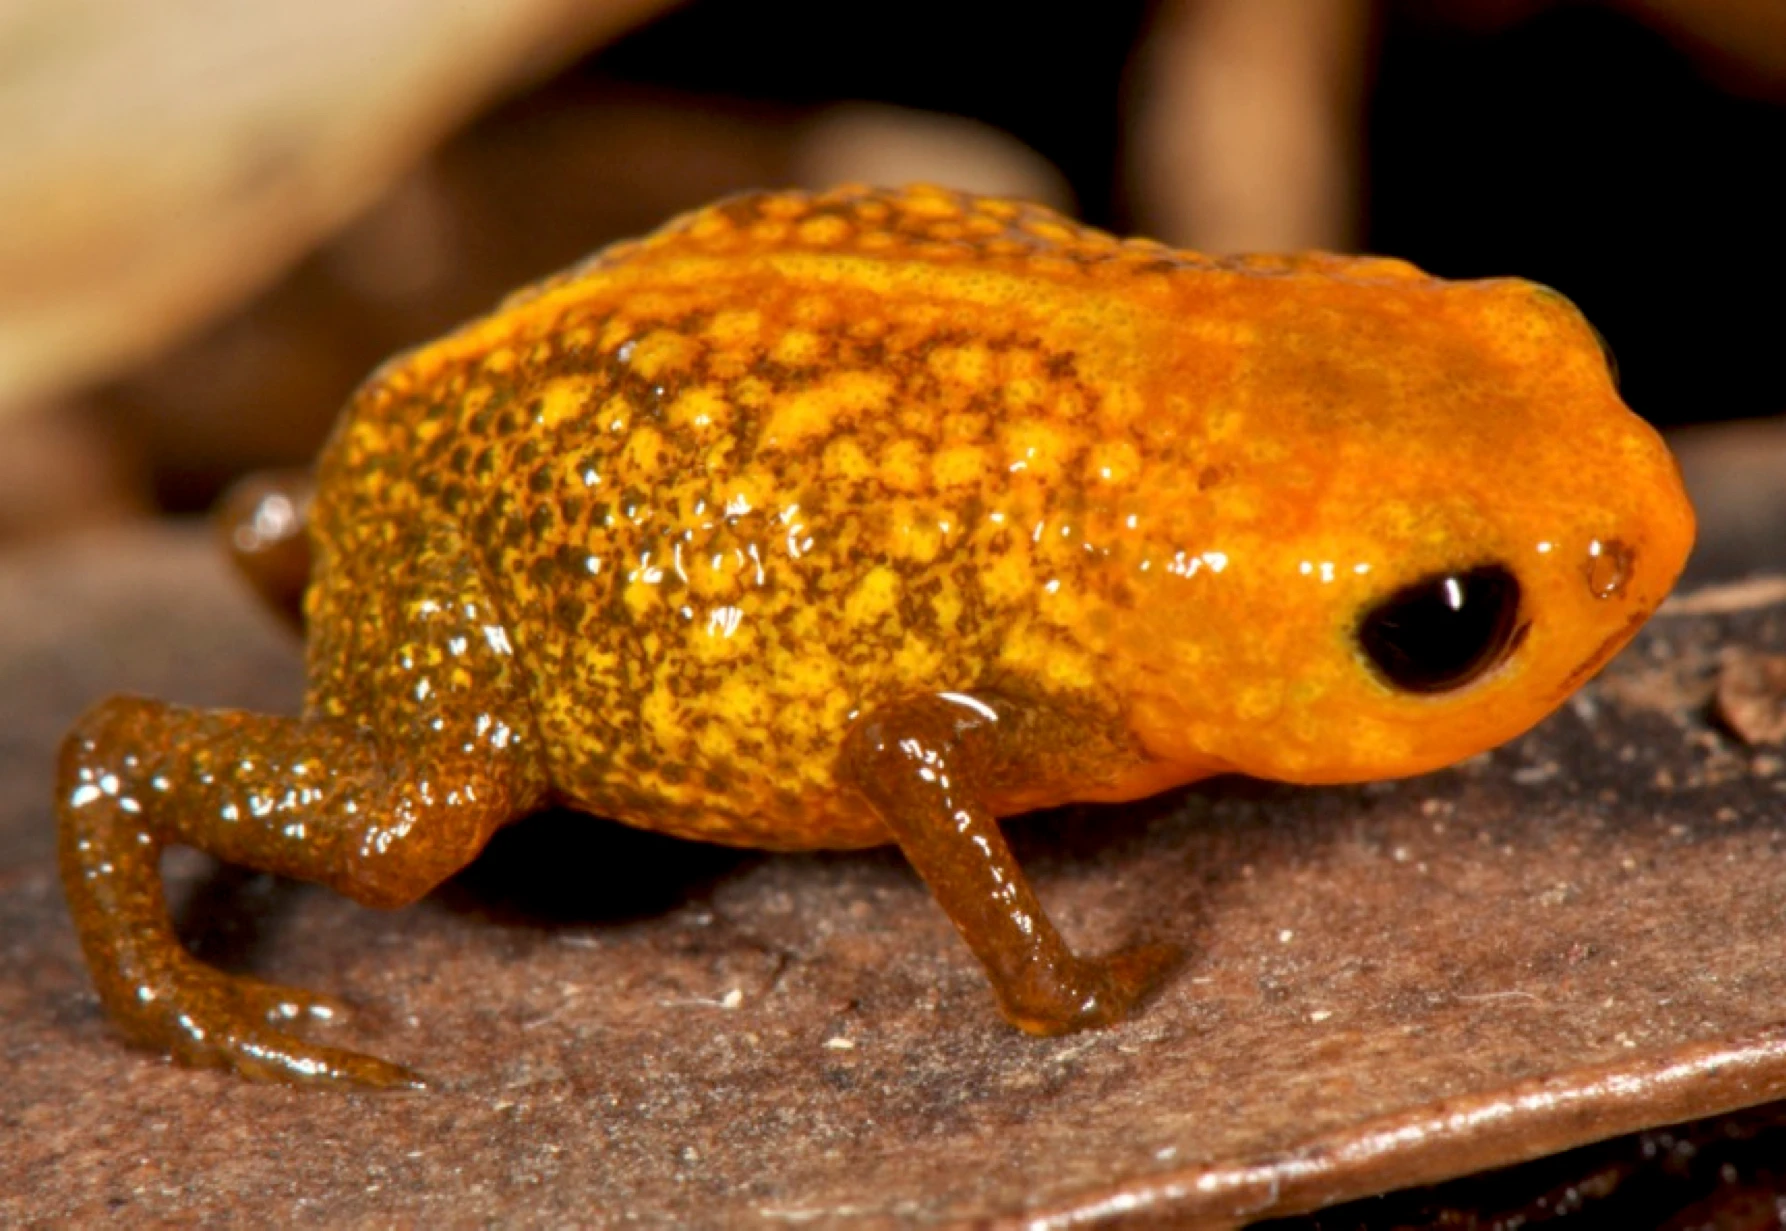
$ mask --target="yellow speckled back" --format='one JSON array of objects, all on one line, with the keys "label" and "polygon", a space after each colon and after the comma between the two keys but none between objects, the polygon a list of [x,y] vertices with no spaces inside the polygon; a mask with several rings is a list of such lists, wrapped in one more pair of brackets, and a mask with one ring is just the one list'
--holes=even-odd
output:
[{"label": "yellow speckled back", "polygon": [[[1127,795],[1186,778],[1226,768],[1327,778],[1424,769],[1437,756],[1417,732],[1433,721],[1371,692],[1349,638],[1359,602],[1436,561],[1510,551],[1527,533],[1469,460],[1546,426],[1555,409],[1526,385],[1564,374],[1607,416],[1597,352],[1521,283],[1443,284],[1398,261],[1321,255],[1213,260],[1079,227],[1044,209],[923,188],[897,193],[852,189],[738,198],[692,214],[513,297],[495,314],[388,366],[358,396],[324,461],[317,535],[325,543],[311,623],[329,620],[327,561],[377,552],[363,537],[380,518],[446,519],[467,547],[525,672],[554,789],[583,808],[673,832],[766,846],[849,845],[882,840],[878,822],[835,788],[835,753],[852,717],[901,696],[952,689],[1051,699],[1130,742],[1094,779],[1048,785],[1020,802]],[[1343,584],[1286,605],[1275,571],[1335,567],[1308,544],[1345,548]],[[1335,503],[1373,486],[1413,508],[1466,491],[1472,503],[1388,519]],[[1326,738],[1345,714],[1381,704],[1389,714],[1372,749]],[[1537,366],[1501,341],[1540,329]],[[1307,716],[1280,732],[1268,726],[1292,702]],[[334,659],[312,659],[326,694]],[[1459,719],[1472,742],[1491,724]]]},{"label": "yellow speckled back", "polygon": [[[1097,630],[1076,615],[1102,598],[1095,574],[1115,539],[1114,508],[1088,499],[1097,485],[1132,481],[1140,458],[1111,420],[1140,413],[1082,377],[1075,352],[1044,315],[1006,306],[998,324],[967,314],[948,283],[896,293],[820,269],[778,274],[764,253],[825,251],[849,243],[880,255],[895,246],[942,264],[996,257],[1050,272],[1073,257],[1172,263],[1184,258],[1068,225],[1043,210],[929,192],[898,198],[863,192],[815,203],[788,196],[741,199],[684,220],[509,301],[498,315],[388,368],[362,395],[334,448],[323,481],[363,492],[374,459],[407,458],[404,502],[439,509],[463,523],[530,676],[555,784],[588,808],[715,838],[802,846],[801,829],[822,825],[826,842],[879,841],[879,830],[838,834],[855,810],[826,819],[836,744],[853,714],[903,694],[991,684],[1100,696]],[[1045,617],[1037,600],[1059,596],[1076,604]],[[355,518],[322,522],[351,538]],[[692,254],[700,276],[673,268]]]}]

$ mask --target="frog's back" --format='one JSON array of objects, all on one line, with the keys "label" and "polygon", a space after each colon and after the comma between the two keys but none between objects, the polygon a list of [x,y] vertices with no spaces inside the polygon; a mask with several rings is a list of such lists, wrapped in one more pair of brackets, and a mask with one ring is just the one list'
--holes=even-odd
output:
[{"label": "frog's back", "polygon": [[598,813],[722,840],[789,846],[880,841],[880,830],[834,790],[835,751],[852,717],[898,695],[979,688],[1048,696],[1120,719],[1104,633],[1137,567],[1170,567],[1191,540],[1184,517],[1274,516],[1238,484],[1226,510],[1201,490],[1238,467],[1204,464],[1205,418],[1229,397],[1258,330],[1255,284],[1290,279],[1311,284],[1428,282],[1403,263],[1314,256],[1218,261],[1080,227],[1043,208],[923,189],[748,196],[717,204],[512,297],[497,313],[390,364],[362,390],[325,457],[318,534],[343,559],[379,556],[365,527],[416,514],[451,522],[476,561],[528,678],[554,786]]},{"label": "frog's back", "polygon": [[[533,690],[541,737],[559,790],[593,810],[724,840],[789,846],[880,841],[878,827],[832,796],[835,749],[853,715],[897,695],[1001,683],[1098,702],[1097,654],[1076,617],[1097,595],[1121,506],[1094,493],[1133,477],[1140,461],[1119,420],[1141,413],[1082,372],[1088,323],[1061,317],[1106,310],[1105,336],[1134,328],[1128,306],[1085,299],[1086,268],[1157,269],[1194,258],[1074,226],[1043,209],[928,190],[891,194],[849,189],[825,197],[757,196],[719,204],[510,299],[497,314],[388,365],[361,391],[324,459],[318,528],[324,563],[380,554],[368,527],[409,516],[445,516],[477,559]],[[1066,290],[1058,303],[1025,303],[1056,281]]]}]

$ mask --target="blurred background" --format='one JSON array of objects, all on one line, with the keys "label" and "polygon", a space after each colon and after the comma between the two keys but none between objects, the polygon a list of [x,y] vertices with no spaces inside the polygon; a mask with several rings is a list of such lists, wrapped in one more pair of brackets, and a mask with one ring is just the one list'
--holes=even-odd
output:
[{"label": "blurred background", "polygon": [[715,196],[748,187],[923,180],[1043,200],[1101,226],[1215,252],[1317,248],[1395,253],[1447,277],[1520,274],[1562,289],[1599,325],[1620,361],[1627,401],[1675,437],[1708,524],[1697,579],[1786,560],[1786,2],[1770,0],[1111,0],[1079,6],[928,0],[859,11],[824,0],[461,0],[313,0],[300,7],[225,0],[14,0],[0,8],[0,544],[121,518],[201,510],[240,472],[308,460],[352,387],[381,359],[485,309],[506,290]]}]

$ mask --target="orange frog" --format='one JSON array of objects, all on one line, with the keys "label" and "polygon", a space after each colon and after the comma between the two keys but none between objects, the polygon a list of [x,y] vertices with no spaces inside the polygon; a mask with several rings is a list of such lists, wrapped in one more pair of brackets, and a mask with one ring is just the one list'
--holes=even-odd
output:
[{"label": "orange frog", "polygon": [[391,1087],[416,1081],[408,1069],[291,1034],[325,1000],[210,970],[183,951],[166,918],[157,863],[169,843],[327,886],[376,907],[411,903],[473,860],[498,827],[551,803],[690,838],[783,850],[898,843],[983,966],[1005,1018],[1038,1035],[1108,1024],[1129,1014],[1174,958],[1164,945],[1086,958],[1063,943],[1012,858],[995,818],[1072,801],[1125,801],[1218,773],[1325,784],[1422,773],[1509,740],[1550,712],[1628,640],[1670,589],[1693,539],[1693,515],[1666,447],[1621,403],[1595,332],[1562,296],[1522,280],[1443,282],[1397,260],[1320,255],[1215,259],[1083,228],[1039,207],[924,188],[751,195],[717,203],[509,299],[496,313],[386,365],[356,393],[321,458],[311,519],[306,705],[298,718],[188,709],[142,698],[113,697],[82,717],[59,754],[60,857],[71,912],[104,1006],[134,1040],[254,1077]]}]

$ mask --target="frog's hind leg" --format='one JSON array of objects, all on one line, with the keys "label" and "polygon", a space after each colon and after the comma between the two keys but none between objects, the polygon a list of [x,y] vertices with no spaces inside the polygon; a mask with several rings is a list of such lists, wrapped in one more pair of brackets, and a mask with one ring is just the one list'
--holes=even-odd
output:
[{"label": "frog's hind leg", "polygon": [[212,522],[229,558],[267,606],[293,629],[303,629],[302,603],[312,568],[308,521],[315,485],[309,470],[281,470],[251,474],[232,485],[214,507]]},{"label": "frog's hind leg", "polygon": [[[509,683],[505,639],[474,591],[447,593],[429,584],[426,564],[418,583],[373,595],[339,639],[320,639],[339,662],[321,664],[323,703],[302,719],[184,708],[121,696],[99,704],[79,721],[60,749],[58,792],[61,870],[74,921],[102,1003],[130,1035],[192,1064],[222,1066],[256,1078],[387,1087],[414,1084],[414,1075],[391,1063],[300,1039],[279,1028],[300,1017],[330,1015],[322,999],[223,974],[193,959],[177,941],[163,901],[158,859],[166,845],[190,845],[233,863],[328,885],[365,904],[389,907],[411,902],[470,861],[498,826],[538,805],[544,793],[525,706]],[[378,654],[358,653],[372,627],[380,630]]]}]

